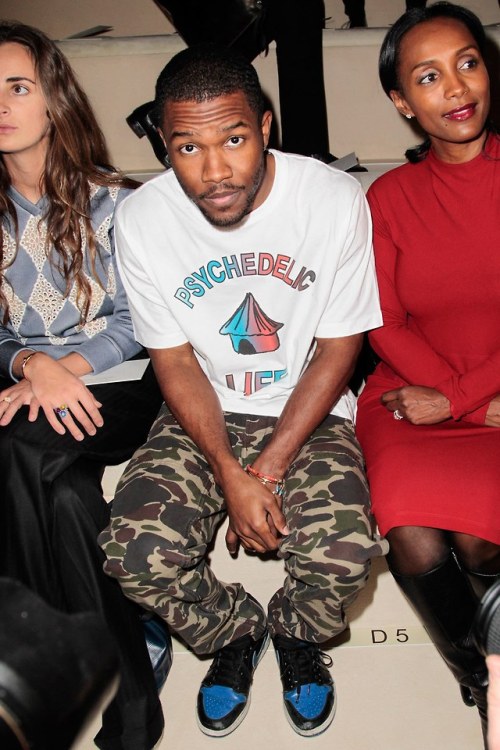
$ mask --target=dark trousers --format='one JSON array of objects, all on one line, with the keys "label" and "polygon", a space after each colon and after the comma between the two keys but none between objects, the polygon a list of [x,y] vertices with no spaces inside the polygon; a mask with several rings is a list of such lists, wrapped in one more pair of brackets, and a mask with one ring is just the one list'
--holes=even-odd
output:
[{"label": "dark trousers", "polygon": [[[92,386],[92,392],[102,404],[103,427],[79,443],[67,433],[61,437],[51,428],[42,412],[34,424],[27,421],[27,408],[23,407],[8,426],[0,428],[0,468],[2,480],[2,493],[0,503],[0,575],[18,579],[55,607],[66,612],[96,611],[101,613],[117,643],[121,661],[121,683],[116,697],[104,714],[103,726],[95,741],[102,750],[150,750],[161,735],[163,719],[138,609],[124,598],[117,583],[103,573],[104,556],[97,544],[97,536],[109,521],[109,508],[102,495],[101,479],[104,466],[125,461],[145,439],[162,401],[150,366],[141,381]],[[11,383],[0,379],[0,390]]]},{"label": "dark trousers", "polygon": [[284,151],[308,155],[315,154],[327,154],[329,150],[328,128],[323,67],[323,48],[322,39],[325,13],[324,0],[270,0],[266,23],[266,37],[276,41],[282,135],[282,147]]},{"label": "dark trousers", "polygon": [[365,0],[343,0],[344,10],[350,21],[352,26],[356,27],[366,25],[365,6]]},{"label": "dark trousers", "polygon": [[[239,35],[233,45],[237,52],[250,61],[272,41],[276,41],[282,135],[282,150],[307,155],[315,154],[328,155],[329,149],[327,115],[323,71],[323,51],[322,38],[325,13],[324,0],[267,0],[264,18],[259,19],[258,24]],[[209,21],[203,31],[195,24],[196,33],[189,35],[185,27],[183,31],[186,38],[206,42],[217,40],[221,43],[231,43],[220,24],[224,24],[223,15],[217,22],[217,29]],[[169,0],[156,0],[157,4],[169,14]]]}]

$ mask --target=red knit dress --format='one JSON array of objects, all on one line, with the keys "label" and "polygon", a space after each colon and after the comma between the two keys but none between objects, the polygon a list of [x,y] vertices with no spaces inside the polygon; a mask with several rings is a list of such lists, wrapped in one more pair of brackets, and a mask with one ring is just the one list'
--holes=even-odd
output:
[{"label": "red knit dress", "polygon": [[[382,360],[359,398],[357,432],[365,454],[375,516],[383,535],[393,527],[408,525],[433,527],[467,533],[500,544],[500,428],[485,427],[484,420],[490,398],[500,393],[500,138],[490,136],[483,154],[464,164],[444,164],[431,151],[424,161],[395,169],[375,181],[368,194],[374,222],[374,244],[384,326],[370,334],[371,344]],[[435,387],[450,400],[453,418],[437,425],[413,425],[405,420],[399,421],[379,402],[384,392],[407,384]]]}]

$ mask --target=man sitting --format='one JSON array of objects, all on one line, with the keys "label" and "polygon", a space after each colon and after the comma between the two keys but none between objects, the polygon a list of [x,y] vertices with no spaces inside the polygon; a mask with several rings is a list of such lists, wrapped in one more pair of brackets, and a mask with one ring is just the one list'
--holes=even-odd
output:
[{"label": "man sitting", "polygon": [[[385,553],[385,546],[374,535],[361,453],[353,431],[354,398],[347,387],[366,330],[382,324],[371,252],[371,226],[362,190],[354,179],[312,158],[266,151],[272,114],[265,110],[259,80],[251,65],[227,49],[191,47],[175,56],[160,74],[156,88],[156,113],[172,169],[147,183],[121,205],[116,225],[119,258],[138,340],[148,348],[166,402],[144,446],[132,457],[114,500],[112,525],[99,539],[108,557],[106,572],[119,580],[127,596],[161,616],[196,653],[216,655],[198,695],[198,722],[202,731],[215,737],[230,734],[245,717],[254,670],[271,637],[279,660],[287,719],[300,735],[317,735],[331,723],[335,710],[335,689],[320,645],[346,628],[344,610],[364,585],[372,557]],[[220,582],[206,563],[207,547],[225,514],[230,517],[226,541],[231,554],[241,545],[250,553],[277,551],[285,565],[286,579],[265,610],[241,585]]]}]

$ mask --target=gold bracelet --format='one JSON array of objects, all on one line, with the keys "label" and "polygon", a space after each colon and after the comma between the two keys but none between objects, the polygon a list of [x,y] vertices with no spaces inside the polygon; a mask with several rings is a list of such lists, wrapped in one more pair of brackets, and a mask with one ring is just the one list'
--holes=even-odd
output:
[{"label": "gold bracelet", "polygon": [[25,367],[32,357],[39,353],[38,351],[31,351],[31,353],[22,359],[21,368],[22,377],[27,379],[26,376],[25,371]]}]

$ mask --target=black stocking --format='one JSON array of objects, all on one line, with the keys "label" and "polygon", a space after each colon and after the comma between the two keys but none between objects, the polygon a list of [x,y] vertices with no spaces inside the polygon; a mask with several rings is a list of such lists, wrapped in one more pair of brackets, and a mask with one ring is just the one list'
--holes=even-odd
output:
[{"label": "black stocking", "polygon": [[390,546],[390,551],[388,555],[388,561],[392,572],[403,576],[415,576],[424,574],[434,569],[447,558],[450,552],[450,542],[445,531],[438,529],[410,526],[392,528],[387,536]]}]

